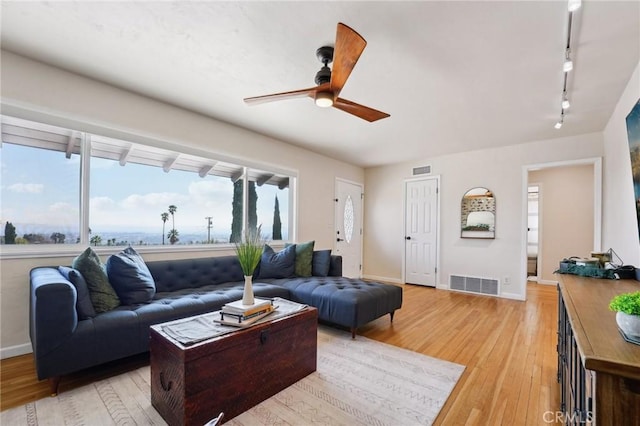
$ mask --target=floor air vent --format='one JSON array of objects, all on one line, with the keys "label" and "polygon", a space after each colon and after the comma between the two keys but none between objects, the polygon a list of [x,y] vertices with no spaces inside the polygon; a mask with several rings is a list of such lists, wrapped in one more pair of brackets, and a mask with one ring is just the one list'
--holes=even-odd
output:
[{"label": "floor air vent", "polygon": [[458,290],[482,294],[493,295],[498,295],[499,281],[496,279],[482,278],[458,275],[450,275],[450,288],[454,290]]}]

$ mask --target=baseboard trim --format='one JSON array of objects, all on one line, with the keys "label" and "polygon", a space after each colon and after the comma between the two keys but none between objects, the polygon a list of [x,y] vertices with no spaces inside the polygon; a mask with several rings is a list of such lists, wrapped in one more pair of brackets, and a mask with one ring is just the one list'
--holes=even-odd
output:
[{"label": "baseboard trim", "polygon": [[27,354],[34,352],[32,351],[31,343],[25,343],[27,344],[17,345],[0,349],[0,359],[4,359]]},{"label": "baseboard trim", "polygon": [[558,282],[557,281],[549,280],[538,280],[537,282],[538,284],[547,285],[554,285],[554,286],[558,284]]},{"label": "baseboard trim", "polygon": [[395,278],[386,277],[371,275],[365,274],[361,277],[364,279],[386,282],[397,284],[404,284],[401,279]]},{"label": "baseboard trim", "polygon": [[510,293],[504,293],[504,292],[499,295],[499,296],[503,298],[515,300],[524,301],[526,300],[526,297],[522,295],[518,294]]},{"label": "baseboard trim", "polygon": [[450,290],[449,286],[446,284],[437,284],[436,287],[436,289],[449,290]]}]

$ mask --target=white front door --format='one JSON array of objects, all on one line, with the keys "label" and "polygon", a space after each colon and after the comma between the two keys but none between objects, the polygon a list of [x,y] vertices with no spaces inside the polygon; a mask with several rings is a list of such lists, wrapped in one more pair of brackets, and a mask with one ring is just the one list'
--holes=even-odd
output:
[{"label": "white front door", "polygon": [[343,272],[343,276],[348,277],[357,278],[361,277],[362,241],[362,205],[363,189],[362,185],[338,179],[336,181],[336,205],[335,214],[336,240],[334,254],[342,256]]},{"label": "white front door", "polygon": [[436,279],[438,208],[438,179],[433,178],[420,180],[406,181],[405,186],[405,282],[436,287]]}]

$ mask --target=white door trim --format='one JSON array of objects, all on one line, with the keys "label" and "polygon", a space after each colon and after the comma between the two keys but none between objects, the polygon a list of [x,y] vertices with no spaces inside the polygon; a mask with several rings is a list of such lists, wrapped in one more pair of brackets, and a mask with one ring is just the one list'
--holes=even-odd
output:
[{"label": "white door trim", "polygon": [[[364,235],[364,183],[354,181],[338,177],[336,176],[334,186],[334,199],[337,199],[338,195],[338,182],[341,182],[349,184],[360,187],[361,194],[363,194],[361,200],[361,206],[359,214],[360,224],[361,228],[360,237],[360,255],[359,264],[361,265],[360,272],[360,277],[362,277],[364,273],[363,255],[364,245],[363,246]],[[336,232],[338,224],[335,223],[336,213],[335,215],[336,206],[334,202],[334,226],[332,238],[333,238],[333,251],[335,252],[337,249],[337,241]]]},{"label": "white door trim", "polygon": [[436,267],[435,280],[436,288],[448,288],[448,286],[439,283],[439,277],[441,276],[440,259],[440,243],[441,245],[440,230],[441,205],[440,198],[440,175],[434,175],[432,176],[428,176],[404,179],[402,184],[403,204],[403,213],[402,234],[398,236],[403,245],[402,256],[402,272],[401,279],[402,283],[406,283],[406,246],[405,241],[406,219],[406,212],[407,208],[406,203],[406,187],[408,182],[432,180],[436,180],[437,190],[436,198],[437,202],[436,237]]},{"label": "white door trim", "polygon": [[[576,160],[571,160],[525,165],[522,166],[522,191],[521,240],[521,277],[519,282],[521,286],[526,286],[527,264],[527,211],[528,175],[530,171],[550,168],[583,165],[593,165],[593,170],[594,204],[593,251],[601,251],[602,239],[602,157],[593,157]],[[526,301],[526,288],[523,288],[522,293]],[[548,283],[540,279],[538,283]]]}]

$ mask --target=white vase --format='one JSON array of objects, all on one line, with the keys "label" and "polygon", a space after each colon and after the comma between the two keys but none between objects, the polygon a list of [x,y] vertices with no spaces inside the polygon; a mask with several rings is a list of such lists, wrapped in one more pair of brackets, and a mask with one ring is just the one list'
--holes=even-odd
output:
[{"label": "white vase", "polygon": [[616,317],[616,321],[620,329],[628,336],[636,339],[640,339],[640,316],[636,315],[630,315],[623,312],[617,312]]},{"label": "white vase", "polygon": [[254,300],[254,295],[252,285],[252,276],[248,275],[250,276],[244,276],[245,281],[244,286],[242,304],[245,305],[253,305],[255,301]]}]

